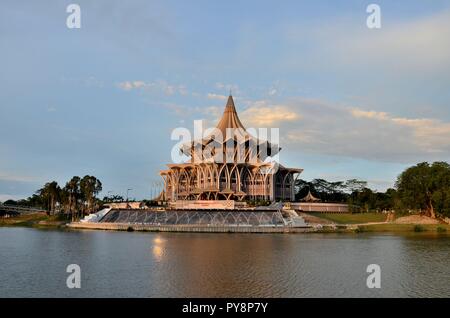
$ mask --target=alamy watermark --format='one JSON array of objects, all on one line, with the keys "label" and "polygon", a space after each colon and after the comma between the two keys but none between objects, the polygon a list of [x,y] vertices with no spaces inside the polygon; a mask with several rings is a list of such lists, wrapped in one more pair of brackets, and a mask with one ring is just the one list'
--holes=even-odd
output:
[{"label": "alamy watermark", "polygon": [[71,13],[67,16],[66,23],[67,28],[72,29],[77,29],[81,28],[81,9],[80,5],[76,4],[69,4],[66,9],[66,13]]},{"label": "alamy watermark", "polygon": [[371,264],[367,266],[366,273],[370,273],[366,279],[366,283],[367,287],[371,289],[376,288],[378,289],[381,288],[381,269],[380,265],[376,264]]},{"label": "alamy watermark", "polygon": [[369,29],[380,29],[381,27],[381,7],[377,4],[371,4],[367,6],[366,11],[366,12],[371,14],[366,18],[366,24]]},{"label": "alamy watermark", "polygon": [[77,289],[81,288],[81,269],[79,265],[75,264],[69,264],[66,269],[66,272],[71,274],[67,277],[66,282],[66,286],[70,289],[72,289],[77,288]]}]

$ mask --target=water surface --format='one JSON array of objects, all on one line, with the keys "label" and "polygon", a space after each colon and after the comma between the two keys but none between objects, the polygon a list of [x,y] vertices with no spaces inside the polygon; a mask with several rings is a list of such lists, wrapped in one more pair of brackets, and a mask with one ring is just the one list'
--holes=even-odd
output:
[{"label": "water surface", "polygon": [[[0,228],[0,297],[326,297],[450,297],[450,237],[445,235],[415,234],[406,235],[350,234],[212,234],[190,233],[141,233],[135,232],[42,230],[26,228]],[[366,267],[373,263],[381,265],[381,289],[369,289],[366,285]],[[70,289],[66,287],[66,267],[70,264],[78,264],[81,268],[81,289]]]}]

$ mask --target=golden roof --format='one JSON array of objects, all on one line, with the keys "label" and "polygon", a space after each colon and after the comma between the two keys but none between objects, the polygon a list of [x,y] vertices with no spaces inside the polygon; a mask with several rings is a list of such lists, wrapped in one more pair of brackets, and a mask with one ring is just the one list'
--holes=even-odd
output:
[{"label": "golden roof", "polygon": [[238,116],[235,106],[234,101],[232,96],[230,95],[228,98],[223,115],[218,124],[217,123],[217,128],[221,131],[223,136],[225,137],[227,128],[237,129],[241,129],[245,132],[245,128],[241,122]]}]

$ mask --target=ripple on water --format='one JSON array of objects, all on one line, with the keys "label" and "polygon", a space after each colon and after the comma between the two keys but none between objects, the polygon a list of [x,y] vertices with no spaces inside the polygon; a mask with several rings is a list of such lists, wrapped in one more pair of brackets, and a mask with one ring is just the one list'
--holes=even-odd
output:
[{"label": "ripple on water", "polygon": [[[1,297],[8,297],[80,297],[124,297],[128,296],[145,297],[410,297],[436,296],[449,298],[450,258],[450,238],[446,236],[438,237],[359,234],[355,235],[316,234],[208,234],[186,233],[140,233],[89,231],[43,231],[32,229],[0,228],[0,264],[3,269],[0,273]],[[82,269],[82,290],[68,290],[65,285],[67,264],[78,263]],[[382,288],[378,290],[366,288],[367,264],[380,264],[382,272]]]}]

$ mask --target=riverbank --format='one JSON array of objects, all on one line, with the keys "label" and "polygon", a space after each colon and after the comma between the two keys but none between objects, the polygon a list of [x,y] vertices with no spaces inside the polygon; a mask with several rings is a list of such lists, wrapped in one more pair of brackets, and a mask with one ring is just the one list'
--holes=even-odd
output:
[{"label": "riverbank", "polygon": [[67,225],[68,228],[79,229],[107,230],[124,231],[134,231],[157,232],[183,232],[206,233],[305,233],[313,231],[315,229],[308,227],[271,226],[216,226],[212,225],[208,226],[196,225],[162,225],[140,224],[116,223],[86,223],[74,222]]},{"label": "riverbank", "polygon": [[309,214],[303,213],[302,215],[311,226],[306,228],[285,226],[267,227],[229,226],[207,226],[185,225],[175,225],[163,226],[144,224],[108,223],[85,223],[75,222],[71,223],[63,217],[59,216],[49,216],[43,213],[30,214],[7,218],[0,218],[0,227],[17,227],[50,228],[88,229],[97,230],[134,231],[163,232],[200,232],[209,233],[213,232],[224,233],[347,233],[376,232],[406,233],[421,232],[445,234],[450,234],[450,225],[441,223],[436,220],[431,221],[422,217],[408,217],[398,218],[392,222],[386,222],[386,215],[358,214],[322,214]]},{"label": "riverbank", "polygon": [[357,213],[353,214],[349,213],[300,213],[307,223],[319,228],[321,232],[388,232],[398,233],[415,232],[446,233],[450,234],[450,225],[429,217],[417,215],[404,216],[395,218],[392,214],[391,219],[387,214],[375,213]]},{"label": "riverbank", "polygon": [[52,215],[50,216],[45,213],[33,213],[29,214],[25,214],[17,216],[4,218],[0,218],[0,227],[23,227],[44,228],[48,227],[55,228],[64,228],[69,221],[64,217]]},{"label": "riverbank", "polygon": [[377,223],[357,224],[336,224],[316,225],[309,227],[275,226],[208,226],[186,225],[153,225],[139,224],[117,223],[83,223],[75,222],[67,225],[68,228],[77,229],[104,230],[127,231],[164,232],[185,232],[208,233],[354,233],[373,232],[408,233],[420,232],[444,234],[450,234],[450,225],[442,224],[425,224],[427,225],[411,224]]}]

